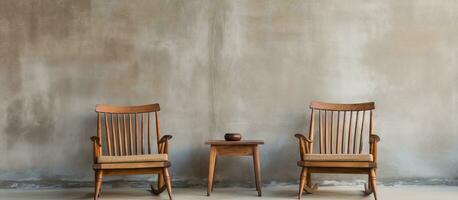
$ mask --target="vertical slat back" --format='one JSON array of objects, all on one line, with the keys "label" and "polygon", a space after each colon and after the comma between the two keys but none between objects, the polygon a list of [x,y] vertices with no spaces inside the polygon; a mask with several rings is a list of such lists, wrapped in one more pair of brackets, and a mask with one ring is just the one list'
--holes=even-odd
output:
[{"label": "vertical slat back", "polygon": [[144,113],[141,113],[141,145],[140,143],[141,150],[141,154],[144,154],[144,148],[145,150],[144,146],[145,142],[144,144],[144,126],[145,122],[144,117]]},{"label": "vertical slat back", "polygon": [[139,132],[139,122],[138,115],[139,114],[135,113],[135,139],[136,137],[135,144],[135,154],[138,155],[139,153],[139,147],[140,149],[139,145],[140,141]]},{"label": "vertical slat back", "polygon": [[323,140],[322,127],[322,123],[321,110],[319,110],[319,115],[318,113],[319,121],[319,144],[320,154],[325,153],[324,149],[323,148],[324,144],[323,146]]},{"label": "vertical slat back", "polygon": [[135,150],[134,149],[134,143],[135,139],[134,135],[135,136],[133,131],[132,118],[132,114],[129,113],[128,115],[129,117],[129,138],[130,144],[129,142],[130,146],[130,155],[134,155]]},{"label": "vertical slat back", "polygon": [[[102,118],[101,113],[97,113],[97,136],[98,138],[102,138]],[[100,140],[99,141],[100,143]]]},{"label": "vertical slat back", "polygon": [[336,154],[340,154],[341,153],[340,150],[340,143],[341,145],[340,138],[341,134],[340,133],[340,112],[342,111],[338,111],[337,118],[336,136],[336,148],[335,150]]},{"label": "vertical slat back", "polygon": [[117,137],[116,130],[115,126],[113,113],[110,114],[111,118],[112,133],[113,135],[112,134],[113,142],[112,140],[113,144],[113,151],[115,156],[117,156],[118,155],[117,150]]},{"label": "vertical slat back", "polygon": [[348,131],[347,138],[348,143],[347,141],[347,154],[351,153],[350,152],[351,146],[350,147],[351,143],[352,129],[353,113],[354,112],[350,111],[349,124],[348,129],[349,127]]},{"label": "vertical slat back", "polygon": [[[159,119],[158,112],[155,112],[156,129],[156,136],[158,141],[160,138],[160,134],[161,136],[160,131],[160,123]],[[160,153],[159,145],[157,145],[158,150]]]},{"label": "vertical slat back", "polygon": [[108,118],[109,114],[108,113],[104,113],[105,122],[105,126],[106,140],[107,148],[106,150],[108,155],[111,156],[112,154],[111,142],[110,127],[108,122]]},{"label": "vertical slat back", "polygon": [[[312,142],[314,139],[314,132],[315,128],[314,124],[315,124],[314,116],[315,112],[314,111],[316,110],[312,109],[311,110],[310,124],[309,133],[309,138]],[[313,153],[313,145],[308,145],[308,152]]]},{"label": "vertical slat back", "polygon": [[[309,135],[309,139],[313,142],[308,151],[312,153],[314,146],[318,148],[320,154],[356,154],[369,153],[370,149],[369,142],[369,135],[373,133],[373,111],[375,107],[373,102],[358,104],[332,104],[317,102],[312,102],[310,106],[311,110],[311,114]],[[318,132],[318,141],[314,142],[314,134]],[[366,115],[366,111],[370,111],[370,116],[368,121]],[[316,121],[318,121],[317,128],[315,128]],[[318,120],[314,119],[318,116]],[[317,142],[319,144],[312,145]]]},{"label": "vertical slat back", "polygon": [[365,116],[366,111],[363,111],[362,121],[361,126],[360,132],[359,145],[360,143],[359,148],[359,152],[361,155],[363,148],[363,144],[364,132]]},{"label": "vertical slat back", "polygon": [[[159,134],[160,129],[158,116],[159,106],[158,104],[150,104],[152,105],[127,107],[122,107],[103,105],[96,105],[97,119],[97,135],[100,139],[100,142],[102,146],[102,155],[115,156],[136,155],[158,153],[152,150],[153,140],[151,131],[156,130],[156,141],[159,141],[160,133]],[[155,117],[155,128],[151,127],[153,126],[152,121]],[[104,120],[104,127],[102,124]]]},{"label": "vertical slat back", "polygon": [[[375,133],[373,131],[374,127],[373,122],[373,112],[371,109],[370,113],[370,117],[369,130],[370,134],[371,134]],[[373,153],[372,152],[372,147],[370,144],[369,148],[370,146],[369,152]]]},{"label": "vertical slat back", "polygon": [[355,154],[357,145],[358,143],[357,144],[358,140],[357,142],[358,125],[359,115],[359,111],[356,111],[355,125],[353,137],[353,154]]},{"label": "vertical slat back", "polygon": [[324,141],[325,142],[323,142],[325,146],[324,145],[325,153],[326,155],[328,152],[329,145],[328,142],[328,118],[327,113],[328,113],[325,109],[324,111],[325,112],[324,117],[325,125],[324,123],[325,128]]},{"label": "vertical slat back", "polygon": [[333,154],[334,140],[335,137],[333,137],[334,135],[333,127],[335,126],[333,124],[334,120],[334,112],[331,111],[331,114],[330,118],[331,116],[330,125],[330,143],[329,141],[330,145],[330,153]]},{"label": "vertical slat back", "polygon": [[345,142],[345,133],[346,123],[346,119],[347,111],[344,111],[343,116],[342,131],[341,147],[341,149],[340,153],[343,154],[344,154],[345,150],[344,152]]},{"label": "vertical slat back", "polygon": [[122,131],[121,126],[119,115],[120,114],[115,115],[117,116],[117,120],[115,121],[117,121],[118,133],[118,137],[119,151],[119,155],[124,155],[123,139],[122,141],[123,135],[124,135]]},{"label": "vertical slat back", "polygon": [[125,155],[129,155],[129,151],[130,149],[128,145],[128,137],[129,139],[128,135],[126,118],[126,114],[123,114],[123,120],[124,136],[124,149]]},{"label": "vertical slat back", "polygon": [[151,154],[151,133],[150,135],[151,129],[151,113],[148,113],[148,126],[147,131],[148,137],[147,135],[148,139],[148,154]]}]

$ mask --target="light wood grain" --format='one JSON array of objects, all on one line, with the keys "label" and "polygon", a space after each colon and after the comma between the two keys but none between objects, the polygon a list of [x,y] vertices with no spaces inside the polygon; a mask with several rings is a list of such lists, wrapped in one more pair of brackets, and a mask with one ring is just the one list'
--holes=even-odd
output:
[{"label": "light wood grain", "polygon": [[[170,200],[172,195],[170,176],[168,169],[171,163],[167,161],[157,162],[137,162],[115,163],[98,163],[98,157],[104,155],[117,156],[141,155],[154,153],[151,151],[153,143],[151,136],[151,114],[154,113],[156,125],[156,129],[157,153],[168,154],[168,142],[173,136],[165,135],[160,139],[160,128],[158,112],[160,109],[159,104],[152,104],[140,106],[115,106],[100,104],[96,106],[97,118],[97,136],[90,137],[93,143],[93,167],[95,175],[95,179],[94,200],[100,196],[100,192],[103,176],[110,175],[156,174],[159,174],[157,188],[151,186],[152,192],[159,195],[162,191],[167,190]],[[102,113],[105,121],[105,131],[103,130],[102,121]],[[101,152],[103,144],[106,144],[106,153]]]},{"label": "light wood grain", "polygon": [[235,145],[223,145],[217,147],[217,154],[221,156],[253,156],[253,151],[251,145],[239,145],[241,146]]},{"label": "light wood grain", "polygon": [[[312,193],[318,188],[310,182],[312,173],[333,173],[356,174],[364,174],[368,175],[368,183],[365,189],[365,194],[374,194],[374,198],[377,199],[376,184],[377,150],[377,144],[380,139],[374,132],[374,117],[373,112],[375,105],[373,102],[349,104],[343,104],[327,103],[314,101],[310,103],[311,113],[309,136],[308,138],[301,134],[294,135],[299,139],[299,144],[300,160],[296,163],[301,168],[299,190],[298,198],[300,198],[304,190],[308,193]],[[337,161],[339,160],[315,161],[305,160],[304,158],[312,154],[315,145],[319,150],[319,154],[371,154],[374,161]],[[313,139],[315,134],[318,134],[318,144],[314,145],[315,142]],[[315,130],[315,117],[318,117],[318,130]],[[369,121],[367,122],[365,115],[368,110],[370,114]],[[364,123],[369,124],[369,128],[365,128]],[[368,150],[364,148],[365,144],[369,146]],[[338,126],[334,127],[335,123]]]},{"label": "light wood grain", "polygon": [[261,188],[262,188],[260,164],[259,146],[265,143],[261,140],[254,140],[234,141],[214,140],[210,140],[205,143],[210,145],[209,166],[208,176],[207,193],[209,197],[214,187],[214,182],[216,163],[218,156],[252,156],[255,174],[255,179],[256,189],[258,193],[258,196],[262,196]]},{"label": "light wood grain", "polygon": [[244,145],[253,145],[264,144],[264,141],[260,140],[248,140],[234,141],[216,140],[210,140],[206,142],[205,143],[205,144],[216,145],[222,145],[229,146],[233,145],[237,146]]},{"label": "light wood grain", "polygon": [[117,154],[118,156],[117,140],[117,136],[116,131],[117,133],[115,126],[113,113],[109,116],[111,116],[112,134],[113,133],[112,137],[113,139],[113,147],[115,157]]},{"label": "light wood grain", "polygon": [[313,100],[310,104],[310,108],[313,109],[325,110],[334,111],[351,111],[371,110],[375,109],[375,102],[361,103],[343,104],[329,103],[314,101]]},{"label": "light wood grain", "polygon": [[106,113],[104,113],[106,133],[106,137],[107,149],[108,155],[110,155],[111,157],[112,153],[111,142],[110,127],[108,121],[108,114]]},{"label": "light wood grain", "polygon": [[98,112],[118,113],[139,113],[156,112],[160,111],[160,107],[159,104],[152,104],[137,106],[118,106],[103,104],[97,104],[96,107],[95,111]]},{"label": "light wood grain", "polygon": [[217,151],[216,146],[212,146],[210,150],[209,165],[208,179],[207,196],[210,196],[211,192],[211,188],[213,188],[213,182],[215,171],[214,173],[216,160],[217,155]]},{"label": "light wood grain", "polygon": [[[314,139],[314,135],[313,133],[315,129],[315,118],[313,117],[314,115],[314,109],[311,109],[310,125],[309,132],[309,137],[312,142]],[[308,144],[308,149],[305,151],[312,153],[313,153],[313,146],[309,145]]]}]

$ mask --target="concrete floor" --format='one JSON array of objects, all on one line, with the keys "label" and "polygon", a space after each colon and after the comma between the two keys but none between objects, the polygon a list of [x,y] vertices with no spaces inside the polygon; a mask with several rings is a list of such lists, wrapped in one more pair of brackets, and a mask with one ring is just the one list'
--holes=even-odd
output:
[{"label": "concrete floor", "polygon": [[[216,188],[210,197],[206,197],[206,190],[203,188],[177,188],[173,190],[174,194],[173,196],[175,200],[206,200],[219,199],[223,200],[234,199],[242,200],[255,199],[296,199],[297,186],[283,186],[267,187],[263,188],[263,198],[257,197],[255,189],[245,188]],[[418,200],[429,200],[434,199],[447,200],[458,199],[458,186],[379,186],[379,199],[386,200],[400,199],[405,200],[413,199]],[[72,199],[92,199],[92,188],[82,188],[80,189],[57,189],[35,190],[7,189],[0,190],[0,199],[10,199],[14,200],[27,199],[47,199],[51,200]],[[372,200],[374,196],[362,196],[362,190],[363,186],[332,186],[327,187],[320,187],[318,192],[310,195],[304,195],[302,199],[322,199],[340,199],[344,200],[351,199],[368,199]],[[101,200],[116,200],[127,199],[140,200],[163,199],[168,199],[166,192],[159,196],[153,196],[149,191],[137,188],[104,188],[101,198]]]}]

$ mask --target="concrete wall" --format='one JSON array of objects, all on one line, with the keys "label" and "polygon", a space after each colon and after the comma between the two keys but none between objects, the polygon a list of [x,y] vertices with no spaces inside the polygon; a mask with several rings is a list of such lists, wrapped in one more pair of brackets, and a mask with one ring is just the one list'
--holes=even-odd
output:
[{"label": "concrete wall", "polygon": [[[339,102],[376,101],[376,131],[381,135],[379,177],[384,178],[458,178],[458,85],[458,2],[452,0],[434,1],[356,1],[88,1],[24,1],[2,0],[0,7],[0,180],[92,180],[90,136],[95,135],[96,123],[94,109],[96,103],[127,104],[161,103],[162,131],[174,135],[171,145],[172,174],[176,180],[203,180],[207,175],[208,149],[204,140],[222,138],[223,132],[243,132],[246,139],[264,139],[266,143],[260,151],[264,181],[297,181],[299,170],[294,163],[298,159],[297,144],[293,134],[307,129],[308,112],[307,105],[312,100]],[[228,158],[219,162],[217,177],[235,181],[253,180],[251,159]]]}]

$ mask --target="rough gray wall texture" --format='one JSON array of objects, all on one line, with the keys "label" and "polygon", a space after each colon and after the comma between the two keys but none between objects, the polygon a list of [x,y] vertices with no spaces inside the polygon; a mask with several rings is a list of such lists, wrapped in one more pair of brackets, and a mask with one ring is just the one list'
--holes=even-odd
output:
[{"label": "rough gray wall texture", "polygon": [[[339,102],[376,101],[376,131],[381,135],[379,177],[384,178],[452,178],[458,176],[458,87],[458,1],[365,1],[139,1],[28,1],[2,0],[0,7],[0,180],[92,180],[90,136],[95,134],[96,123],[94,109],[95,103],[128,104],[161,103],[162,131],[174,135],[171,145],[172,174],[176,180],[200,180],[207,177],[208,147],[204,145],[204,140],[221,138],[224,132],[242,132],[247,139],[265,139],[266,145],[261,149],[263,177],[265,181],[296,181],[299,171],[294,162],[298,159],[297,144],[293,134],[307,129],[309,114],[307,104],[312,100]],[[235,181],[253,180],[251,159],[226,158],[219,163],[217,177]]]}]

